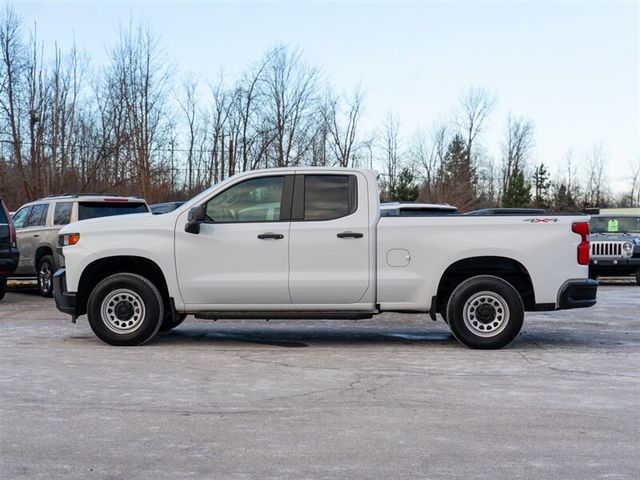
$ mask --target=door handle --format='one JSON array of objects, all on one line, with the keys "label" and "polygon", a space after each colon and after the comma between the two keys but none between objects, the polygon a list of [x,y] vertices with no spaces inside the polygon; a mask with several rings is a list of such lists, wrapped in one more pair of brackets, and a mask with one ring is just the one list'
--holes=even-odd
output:
[{"label": "door handle", "polygon": [[264,234],[260,234],[256,237],[259,239],[283,239],[285,235],[281,234],[271,233],[262,233]]},{"label": "door handle", "polygon": [[32,236],[38,238],[40,235],[39,234],[35,234]]},{"label": "door handle", "polygon": [[337,236],[339,238],[362,238],[364,235],[362,233],[352,232],[341,232],[343,233],[338,233]]}]

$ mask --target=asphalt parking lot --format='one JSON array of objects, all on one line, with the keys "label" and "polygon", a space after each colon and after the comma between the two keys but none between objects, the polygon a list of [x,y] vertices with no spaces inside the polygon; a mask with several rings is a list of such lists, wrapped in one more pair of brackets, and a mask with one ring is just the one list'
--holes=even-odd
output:
[{"label": "asphalt parking lot", "polygon": [[593,309],[529,314],[521,336],[508,348],[498,351],[473,351],[458,345],[442,322],[434,323],[426,316],[385,315],[377,319],[357,322],[335,321],[199,321],[190,317],[183,325],[141,348],[118,348],[105,345],[93,335],[84,316],[74,325],[47,300],[29,292],[10,292],[0,304],[0,452],[0,476],[4,479],[130,479],[227,478],[233,479],[372,478],[638,479],[640,470],[640,287],[621,284],[601,286],[598,305]]}]

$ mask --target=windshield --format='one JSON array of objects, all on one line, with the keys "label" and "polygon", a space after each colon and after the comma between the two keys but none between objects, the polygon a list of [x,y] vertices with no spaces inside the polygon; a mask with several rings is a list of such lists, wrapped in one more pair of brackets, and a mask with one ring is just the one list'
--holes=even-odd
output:
[{"label": "windshield", "polygon": [[590,233],[609,233],[613,234],[620,233],[633,233],[640,234],[640,216],[638,217],[593,217],[590,222]]}]

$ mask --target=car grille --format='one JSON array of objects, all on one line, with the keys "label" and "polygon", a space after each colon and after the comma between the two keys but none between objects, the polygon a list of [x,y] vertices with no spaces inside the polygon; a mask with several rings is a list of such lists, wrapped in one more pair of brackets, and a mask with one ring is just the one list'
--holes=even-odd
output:
[{"label": "car grille", "polygon": [[623,253],[622,246],[624,242],[602,241],[591,241],[591,257],[622,257]]}]

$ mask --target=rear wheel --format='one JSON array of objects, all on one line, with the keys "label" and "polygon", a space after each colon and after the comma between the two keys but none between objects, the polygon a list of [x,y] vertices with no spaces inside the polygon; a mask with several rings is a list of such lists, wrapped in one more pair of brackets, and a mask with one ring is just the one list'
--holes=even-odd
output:
[{"label": "rear wheel", "polygon": [[90,326],[96,335],[105,342],[117,346],[129,346],[140,345],[148,341],[155,336],[161,325],[164,314],[164,310],[162,297],[156,286],[146,278],[136,274],[124,273],[118,273],[110,276],[100,282],[93,290],[88,300],[87,313]]},{"label": "rear wheel", "polygon": [[2,300],[5,295],[6,289],[7,280],[6,277],[0,277],[0,300]]},{"label": "rear wheel", "polygon": [[468,279],[461,283],[453,292],[447,304],[447,315],[450,327],[456,339],[468,347],[482,349],[495,349],[504,347],[512,341],[519,333],[523,324],[524,312],[524,307],[520,296],[513,286],[501,278],[490,276],[477,276]]},{"label": "rear wheel", "polygon": [[45,255],[39,261],[37,269],[37,283],[40,294],[45,297],[51,297],[53,290],[53,275],[55,267],[53,257],[49,255]]}]

